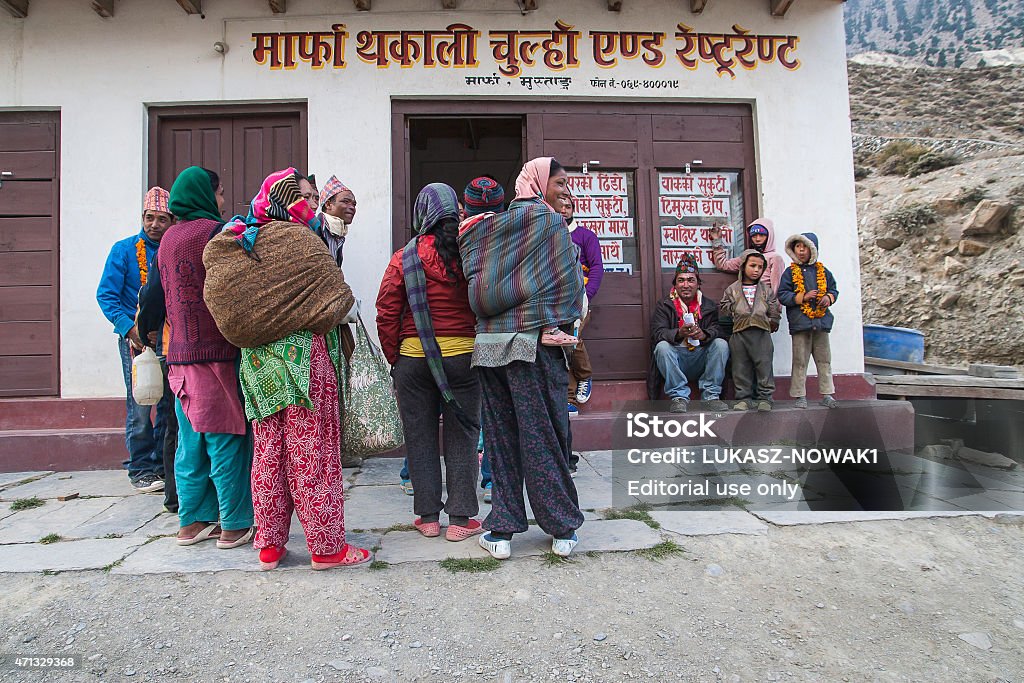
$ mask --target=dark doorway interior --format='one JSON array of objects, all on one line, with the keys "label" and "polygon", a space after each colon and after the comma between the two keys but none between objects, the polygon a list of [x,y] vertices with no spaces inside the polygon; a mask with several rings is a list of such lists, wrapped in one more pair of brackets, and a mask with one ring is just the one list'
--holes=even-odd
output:
[{"label": "dark doorway interior", "polygon": [[524,117],[410,117],[408,123],[410,167],[410,207],[421,189],[429,183],[440,182],[450,185],[460,196],[466,184],[474,178],[483,175],[492,175],[505,189],[507,202],[514,198],[514,182],[523,164]]}]

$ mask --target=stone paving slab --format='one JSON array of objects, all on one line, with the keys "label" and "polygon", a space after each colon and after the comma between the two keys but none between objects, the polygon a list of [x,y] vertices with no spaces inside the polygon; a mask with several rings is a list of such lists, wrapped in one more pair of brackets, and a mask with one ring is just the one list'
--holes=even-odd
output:
[{"label": "stone paving slab", "polygon": [[133,532],[132,535],[147,538],[155,536],[163,536],[176,534],[180,526],[178,515],[169,513],[161,513],[151,520]]},{"label": "stone paving slab", "polygon": [[691,536],[730,534],[753,535],[767,535],[768,526],[752,514],[739,510],[705,511],[699,510],[679,511],[654,511],[650,513],[651,517],[660,524],[663,529],[677,534]]},{"label": "stone paving slab", "polygon": [[73,538],[101,538],[111,534],[124,536],[132,534],[159,515],[163,507],[163,499],[162,495],[138,495],[117,499],[115,503],[84,523],[70,530],[66,536]]},{"label": "stone paving slab", "polygon": [[2,502],[0,505],[0,520],[4,519],[15,513],[11,509],[12,503],[8,502]]},{"label": "stone paving slab", "polygon": [[[127,558],[111,573],[132,575],[170,573],[190,573],[224,571],[231,570],[249,572],[260,572],[258,553],[249,545],[227,550],[217,549],[215,541],[205,541],[192,546],[178,546],[174,538],[161,538],[144,544]],[[278,570],[310,570],[311,558],[301,526],[293,524],[287,545],[288,554],[279,566]],[[371,549],[380,544],[380,536],[376,534],[362,534],[350,533],[346,535],[346,542],[356,546]]]},{"label": "stone paving slab", "polygon": [[977,514],[966,511],[832,511],[774,511],[750,510],[752,514],[765,521],[780,526],[788,526],[812,524],[862,522],[868,521],[899,520],[939,517],[955,517]]},{"label": "stone paving slab", "polygon": [[[388,533],[383,537],[377,559],[392,564],[439,561],[448,558],[484,558],[490,555],[478,545],[477,536],[461,542],[448,542],[442,537],[429,539],[414,531]],[[585,522],[578,532],[580,541],[573,553],[630,551],[649,548],[663,541],[659,533],[642,522],[634,520],[599,520]],[[547,553],[551,548],[551,537],[543,532],[539,527],[531,525],[527,532],[515,536],[512,542],[512,557],[537,556]]]},{"label": "stone paving slab", "polygon": [[0,521],[0,544],[21,543],[34,543],[43,537],[53,533],[66,537],[69,532],[108,508],[121,499],[112,497],[79,499],[64,502],[48,501],[42,506],[17,512]]},{"label": "stone paving slab", "polygon": [[0,489],[7,488],[30,479],[34,479],[53,474],[53,471],[35,471],[31,472],[0,473]]},{"label": "stone paving slab", "polygon": [[54,474],[35,481],[6,489],[0,492],[0,500],[8,501],[23,498],[35,497],[50,499],[76,492],[82,497],[93,496],[118,496],[141,495],[132,486],[124,470],[98,470],[94,471],[66,472]]},{"label": "stone paving slab", "polygon": [[29,572],[103,569],[121,560],[140,545],[141,539],[93,539],[61,542],[45,545],[36,543],[11,545],[5,546],[0,553],[0,572]]},{"label": "stone paving slab", "polygon": [[354,476],[354,486],[365,486],[394,485],[400,483],[399,474],[401,470],[403,458],[392,458],[378,457],[364,460],[359,471]]},{"label": "stone paving slab", "polygon": [[413,509],[413,497],[405,494],[397,484],[395,485],[355,486],[347,493],[345,508],[345,524],[347,529],[385,529],[397,524],[411,524],[414,518]]}]

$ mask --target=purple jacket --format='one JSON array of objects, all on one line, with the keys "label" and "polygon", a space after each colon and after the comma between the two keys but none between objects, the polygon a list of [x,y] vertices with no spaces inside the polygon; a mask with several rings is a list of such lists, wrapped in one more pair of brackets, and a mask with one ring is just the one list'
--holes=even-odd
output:
[{"label": "purple jacket", "polygon": [[589,269],[584,271],[585,287],[588,299],[592,302],[600,286],[604,274],[602,254],[599,239],[591,230],[578,226],[570,234],[571,240],[579,248],[581,265]]}]

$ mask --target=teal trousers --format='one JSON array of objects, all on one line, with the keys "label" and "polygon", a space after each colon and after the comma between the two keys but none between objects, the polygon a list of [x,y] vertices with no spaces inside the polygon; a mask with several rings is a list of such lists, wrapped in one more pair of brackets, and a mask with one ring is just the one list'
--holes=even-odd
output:
[{"label": "teal trousers", "polygon": [[250,438],[244,435],[196,433],[183,410],[180,400],[175,398],[175,406],[179,427],[178,445],[175,457],[175,475],[179,501],[179,522],[182,527],[198,522],[215,522],[219,519],[222,528],[229,531],[247,529],[253,525],[253,509],[251,489],[251,471],[252,451]]}]

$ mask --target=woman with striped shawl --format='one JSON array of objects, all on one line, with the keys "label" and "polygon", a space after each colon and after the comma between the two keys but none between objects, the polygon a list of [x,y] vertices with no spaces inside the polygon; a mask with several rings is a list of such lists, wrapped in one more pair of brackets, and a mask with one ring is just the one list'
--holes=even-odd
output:
[{"label": "woman with striped shawl", "polygon": [[568,383],[567,359],[562,347],[547,344],[542,331],[569,326],[583,315],[584,287],[576,249],[558,209],[569,197],[566,172],[554,158],[544,157],[528,161],[516,181],[516,197],[507,210],[464,227],[459,239],[471,305],[477,316],[477,333],[472,362],[480,376],[485,449],[491,457],[493,484],[492,509],[483,525],[488,531],[479,542],[497,560],[510,557],[512,535],[528,531],[524,484],[538,525],[553,538],[551,551],[563,557],[570,554],[578,539],[575,532],[584,522],[568,463],[570,452],[568,416],[565,407]]},{"label": "woman with striped shawl", "polygon": [[[457,242],[459,210],[456,192],[444,183],[432,183],[420,191],[414,206],[413,227],[417,235],[392,257],[383,278],[376,303],[378,335],[384,355],[392,365],[414,495],[415,527],[426,537],[440,536],[439,512],[444,509],[450,520],[444,537],[450,541],[460,541],[483,532],[480,522],[473,517],[480,511],[476,491],[478,460],[476,456],[480,397],[479,383],[470,363],[475,334],[475,316],[471,310]],[[441,454],[439,448],[438,414],[444,414],[444,456],[448,500],[442,503]]]}]

